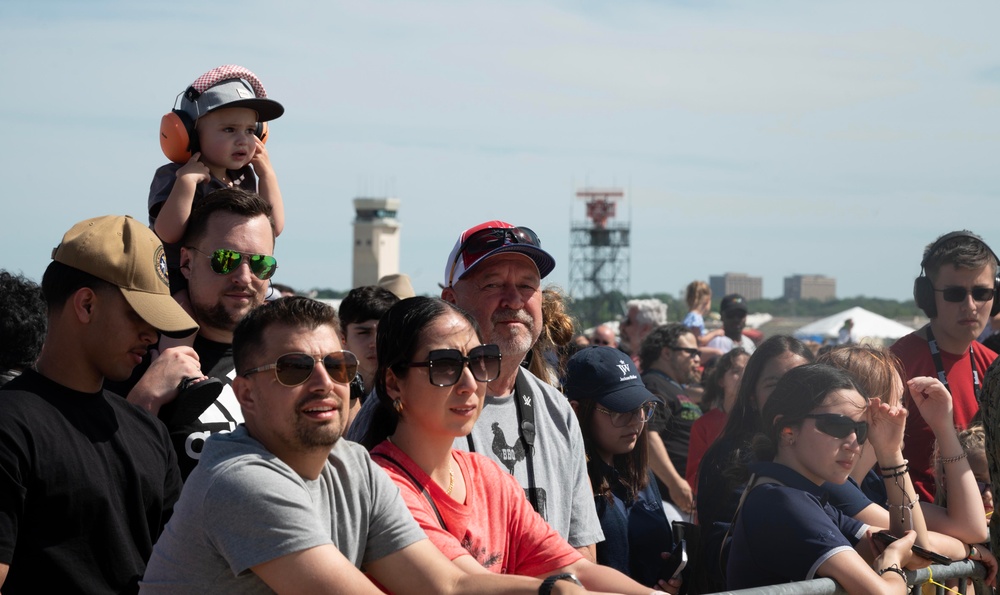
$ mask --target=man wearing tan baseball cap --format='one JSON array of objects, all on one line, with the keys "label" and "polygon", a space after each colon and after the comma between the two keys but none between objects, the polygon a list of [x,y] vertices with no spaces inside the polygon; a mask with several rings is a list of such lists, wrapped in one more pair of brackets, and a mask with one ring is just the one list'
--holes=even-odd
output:
[{"label": "man wearing tan baseball cap", "polygon": [[115,593],[135,591],[155,542],[180,492],[181,482],[175,454],[165,427],[147,412],[102,388],[104,380],[126,380],[157,338],[157,333],[186,336],[199,327],[169,295],[163,247],[150,229],[127,216],[104,216],[80,222],[67,232],[54,251],[41,283],[48,311],[48,331],[34,370],[27,370],[0,390],[0,525],[0,582],[5,595],[30,592],[74,592]]}]

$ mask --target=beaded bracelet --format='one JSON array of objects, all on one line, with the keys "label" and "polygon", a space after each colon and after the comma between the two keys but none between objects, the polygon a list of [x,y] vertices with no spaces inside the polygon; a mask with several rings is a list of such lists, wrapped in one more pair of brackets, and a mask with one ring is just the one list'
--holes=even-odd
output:
[{"label": "beaded bracelet", "polygon": [[897,574],[905,581],[903,582],[908,582],[907,578],[903,570],[899,568],[896,564],[890,566],[882,569],[878,571],[879,576],[881,576],[888,572],[892,572]]},{"label": "beaded bracelet", "polygon": [[943,464],[957,462],[967,458],[968,454],[967,451],[963,451],[961,454],[953,457],[940,457],[936,460]]},{"label": "beaded bracelet", "polygon": [[897,478],[906,474],[909,472],[908,466],[904,466],[895,471],[891,473],[887,474],[883,471],[882,478],[887,479]]}]

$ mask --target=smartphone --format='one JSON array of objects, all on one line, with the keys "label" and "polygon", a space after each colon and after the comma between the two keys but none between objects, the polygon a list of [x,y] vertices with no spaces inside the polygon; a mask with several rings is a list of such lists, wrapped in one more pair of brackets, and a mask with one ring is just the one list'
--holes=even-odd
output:
[{"label": "smartphone", "polygon": [[659,578],[665,581],[668,581],[677,576],[683,571],[687,564],[688,560],[686,549],[686,540],[679,540],[670,553],[670,557],[664,560],[661,566]]},{"label": "smartphone", "polygon": [[[930,560],[936,564],[947,565],[953,562],[951,558],[935,552],[930,551],[915,544],[911,548],[913,553],[925,559]],[[898,539],[898,538],[885,531],[872,534],[872,537],[876,539],[886,546]]]}]

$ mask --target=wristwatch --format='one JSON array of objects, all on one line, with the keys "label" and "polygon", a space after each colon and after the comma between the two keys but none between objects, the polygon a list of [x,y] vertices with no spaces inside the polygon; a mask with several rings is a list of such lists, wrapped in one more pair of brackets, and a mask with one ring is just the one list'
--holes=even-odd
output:
[{"label": "wristwatch", "polygon": [[560,573],[562,574],[551,575],[544,579],[542,584],[539,588],[538,595],[550,595],[550,594],[556,581],[563,580],[570,581],[581,587],[582,585],[575,575],[571,573]]}]

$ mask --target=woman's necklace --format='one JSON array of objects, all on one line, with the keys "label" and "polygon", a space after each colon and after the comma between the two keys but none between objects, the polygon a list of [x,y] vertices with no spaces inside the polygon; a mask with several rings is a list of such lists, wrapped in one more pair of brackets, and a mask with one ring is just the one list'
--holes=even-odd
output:
[{"label": "woman's necklace", "polygon": [[[454,488],[454,478],[453,467],[450,461],[449,466],[449,483],[446,489],[446,494],[450,496]],[[391,435],[385,439],[392,444],[396,445],[392,440]]]}]

